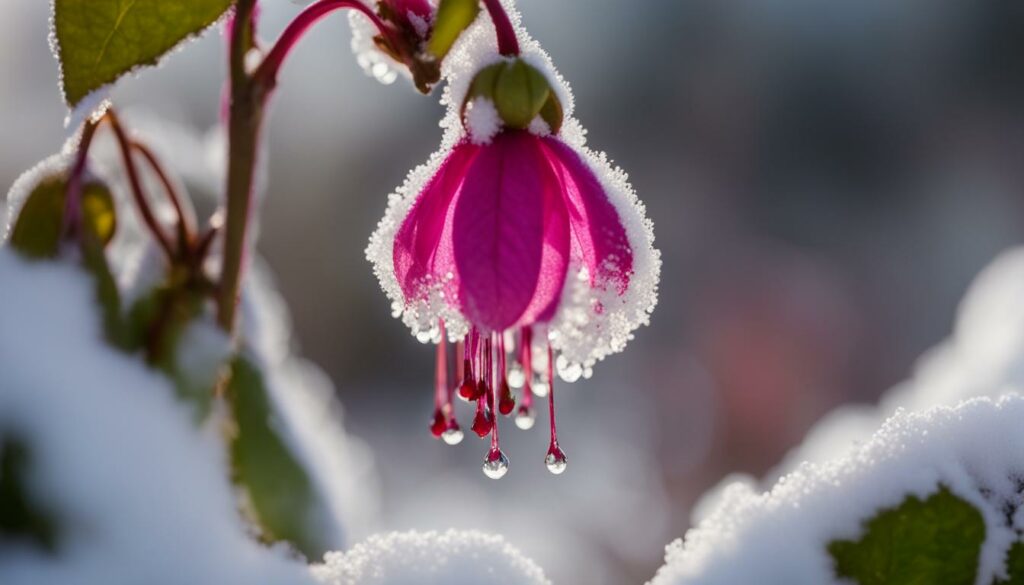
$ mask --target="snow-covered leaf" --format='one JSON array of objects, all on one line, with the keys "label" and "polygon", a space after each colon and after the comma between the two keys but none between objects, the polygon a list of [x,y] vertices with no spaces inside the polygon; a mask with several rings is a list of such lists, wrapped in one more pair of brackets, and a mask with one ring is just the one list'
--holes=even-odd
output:
[{"label": "snow-covered leaf", "polygon": [[1008,578],[1004,580],[998,578],[993,585],[1024,585],[1024,542],[1018,541],[1012,545],[1007,555],[1006,564],[1008,574]]},{"label": "snow-covered leaf", "polygon": [[330,547],[316,527],[317,516],[323,513],[324,508],[306,471],[281,434],[281,424],[275,417],[263,375],[257,367],[244,358],[237,358],[233,364],[231,378],[227,391],[227,398],[234,416],[235,434],[231,441],[230,452],[234,478],[237,484],[245,490],[249,506],[247,510],[261,530],[261,537],[269,542],[288,541],[310,559],[320,558]]},{"label": "snow-covered leaf", "polygon": [[882,511],[866,523],[866,532],[857,540],[835,540],[827,548],[834,560],[837,576],[854,580],[861,585],[966,584],[974,582],[980,549],[985,536],[985,526],[982,514],[973,506],[941,486],[938,492],[924,500],[909,495],[898,507]]},{"label": "snow-covered leaf", "polygon": [[138,67],[155,64],[158,59],[188,37],[197,34],[216,21],[232,4],[232,0],[54,0],[53,31],[62,73],[62,85],[68,106],[76,106],[91,93]]}]

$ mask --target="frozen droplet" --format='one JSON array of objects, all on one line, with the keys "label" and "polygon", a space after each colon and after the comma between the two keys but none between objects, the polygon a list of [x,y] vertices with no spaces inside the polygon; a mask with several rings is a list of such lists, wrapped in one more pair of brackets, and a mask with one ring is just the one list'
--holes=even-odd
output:
[{"label": "frozen droplet", "polygon": [[507,373],[507,380],[511,388],[516,389],[522,388],[526,380],[525,373],[521,365],[517,363],[513,363]]},{"label": "frozen droplet", "polygon": [[556,361],[556,367],[560,378],[566,382],[571,383],[576,381],[583,375],[583,368],[581,364],[569,361],[564,355],[559,355]]},{"label": "frozen droplet", "polygon": [[545,464],[547,468],[552,474],[559,475],[563,473],[567,467],[567,458],[563,451],[556,445],[552,445],[545,458]]},{"label": "frozen droplet", "polygon": [[426,344],[430,342],[432,338],[432,333],[428,330],[421,330],[416,333],[416,339],[421,343]]},{"label": "frozen droplet", "polygon": [[458,425],[453,419],[446,430],[442,433],[442,440],[449,445],[457,445],[464,439],[464,433]]},{"label": "frozen droplet", "polygon": [[509,466],[509,461],[506,455],[499,449],[495,448],[490,450],[483,464],[482,469],[485,475],[492,479],[500,479],[507,473]]},{"label": "frozen droplet", "polygon": [[542,379],[538,378],[531,384],[531,388],[535,396],[542,398],[548,396],[550,389],[550,387],[548,383]]},{"label": "frozen droplet", "polygon": [[536,417],[533,409],[526,406],[521,406],[517,412],[515,419],[515,423],[518,428],[524,430],[529,430],[535,425]]}]

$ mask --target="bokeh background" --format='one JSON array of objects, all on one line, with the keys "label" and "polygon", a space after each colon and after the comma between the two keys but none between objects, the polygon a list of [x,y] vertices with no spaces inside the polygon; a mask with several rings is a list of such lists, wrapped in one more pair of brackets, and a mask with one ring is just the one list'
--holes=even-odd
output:
[{"label": "bokeh background", "polygon": [[[593,379],[558,387],[562,442],[570,458],[569,472],[556,479],[544,470],[545,432],[503,432],[513,468],[501,482],[488,481],[478,470],[487,446],[471,438],[451,449],[428,436],[433,351],[415,341],[391,313],[362,254],[366,239],[383,212],[387,194],[435,149],[440,137],[438,95],[422,98],[403,80],[388,88],[363,75],[350,54],[347,20],[336,16],[319,27],[289,61],[269,125],[268,185],[259,246],[290,305],[302,352],[331,375],[346,410],[346,426],[371,446],[381,480],[381,515],[373,529],[467,527],[502,533],[544,567],[556,583],[644,583],[661,563],[662,546],[687,530],[691,508],[702,492],[732,472],[766,473],[823,413],[841,403],[870,401],[907,374],[918,354],[948,334],[958,300],[977,271],[1001,249],[1024,240],[1024,4],[1016,0],[833,0],[520,0],[525,22],[572,85],[591,143],[627,169],[653,220],[664,261],[661,299],[650,327],[640,331],[627,351],[597,366]],[[0,184],[9,186],[24,169],[56,150],[66,136],[55,63],[48,48],[48,2],[6,0],[0,26]],[[202,133],[216,124],[224,69],[218,30],[165,61],[163,67],[122,83],[114,95],[120,106],[146,110]],[[284,0],[264,0],[263,36],[270,39],[299,8]]]}]

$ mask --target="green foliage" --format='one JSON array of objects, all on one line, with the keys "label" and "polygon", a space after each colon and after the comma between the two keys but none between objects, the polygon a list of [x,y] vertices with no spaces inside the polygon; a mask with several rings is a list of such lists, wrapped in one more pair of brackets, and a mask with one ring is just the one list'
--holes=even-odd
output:
[{"label": "green foliage", "polygon": [[59,50],[65,99],[70,106],[75,106],[92,91],[112,82],[139,66],[155,64],[159,58],[185,39],[200,32],[213,23],[231,6],[233,0],[54,0],[54,33]]},{"label": "green foliage", "polygon": [[236,424],[235,434],[231,440],[230,454],[235,482],[247,492],[249,507],[248,511],[261,530],[263,538],[270,543],[286,539],[310,559],[319,559],[330,546],[317,529],[316,518],[324,513],[324,509],[305,470],[280,433],[281,426],[276,419],[262,374],[253,364],[244,358],[237,358],[233,364],[231,378],[226,395]]},{"label": "green foliage", "polygon": [[838,576],[853,580],[861,585],[970,585],[974,583],[978,567],[980,549],[985,537],[985,526],[982,515],[975,507],[951,493],[945,486],[924,501],[910,495],[897,507],[880,512],[867,522],[865,533],[858,541],[832,541],[827,548],[835,562],[835,569]]},{"label": "green foliage", "polygon": [[1006,566],[1008,574],[1008,579],[1004,580],[995,580],[993,585],[1024,585],[1024,542],[1017,541],[1013,544],[1009,550],[1006,557]]},{"label": "green foliage", "polygon": [[476,18],[480,10],[478,0],[441,0],[433,25],[433,29],[427,50],[438,60],[443,59],[462,33]]},{"label": "green foliage", "polygon": [[29,450],[23,442],[9,438],[0,437],[0,540],[7,539],[27,541],[47,551],[53,551],[56,544],[56,529],[53,519],[37,507],[31,500],[30,491],[25,484],[25,475],[31,463]]},{"label": "green foliage", "polygon": [[[10,245],[27,257],[36,259],[57,257],[64,230],[67,180],[62,174],[44,178],[32,190],[21,209],[11,233]],[[81,196],[83,227],[101,243],[105,244],[112,238],[116,229],[116,215],[112,195],[106,185],[93,181],[83,185]]]}]

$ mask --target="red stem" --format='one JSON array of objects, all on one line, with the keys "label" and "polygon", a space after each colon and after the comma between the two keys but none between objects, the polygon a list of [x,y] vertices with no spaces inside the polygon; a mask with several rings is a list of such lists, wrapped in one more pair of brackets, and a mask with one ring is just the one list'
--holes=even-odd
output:
[{"label": "red stem", "polygon": [[444,321],[440,319],[439,323],[441,339],[437,346],[435,368],[435,405],[437,409],[442,409],[447,417],[451,409],[449,398],[447,378],[447,342]]},{"label": "red stem", "polygon": [[549,341],[548,346],[548,388],[549,408],[550,422],[551,444],[556,447],[558,446],[557,432],[556,428],[554,390],[554,383],[555,379],[554,372],[554,361],[552,348]]},{"label": "red stem", "polygon": [[511,23],[507,13],[501,5],[500,0],[484,0],[484,3],[490,15],[495,27],[499,53],[505,56],[516,56],[520,54],[520,49],[514,28]]},{"label": "red stem", "polygon": [[394,46],[398,46],[393,41],[392,30],[371,9],[358,0],[320,0],[305,8],[286,28],[265,58],[253,77],[272,87],[276,84],[278,74],[284,61],[306,32],[322,18],[339,9],[349,8],[357,10],[369,18],[381,33]]},{"label": "red stem", "polygon": [[106,119],[110,124],[121,150],[123,161],[135,201],[145,223],[152,234],[169,258],[175,258],[174,248],[160,226],[145,197],[141,183],[132,153],[131,142],[120,123],[116,114],[111,108],[106,114]]},{"label": "red stem", "polygon": [[98,124],[90,120],[85,123],[79,142],[75,162],[70,172],[65,195],[64,223],[65,233],[74,234],[79,227],[81,210],[82,179],[87,165],[88,152]]},{"label": "red stem", "polygon": [[191,244],[194,237],[194,227],[196,222],[194,212],[190,207],[187,211],[182,201],[187,201],[180,194],[155,155],[149,147],[137,141],[132,141],[131,146],[144,158],[151,169],[157,176],[163,187],[166,195],[174,209],[179,221],[179,228],[183,233],[186,243]]}]

